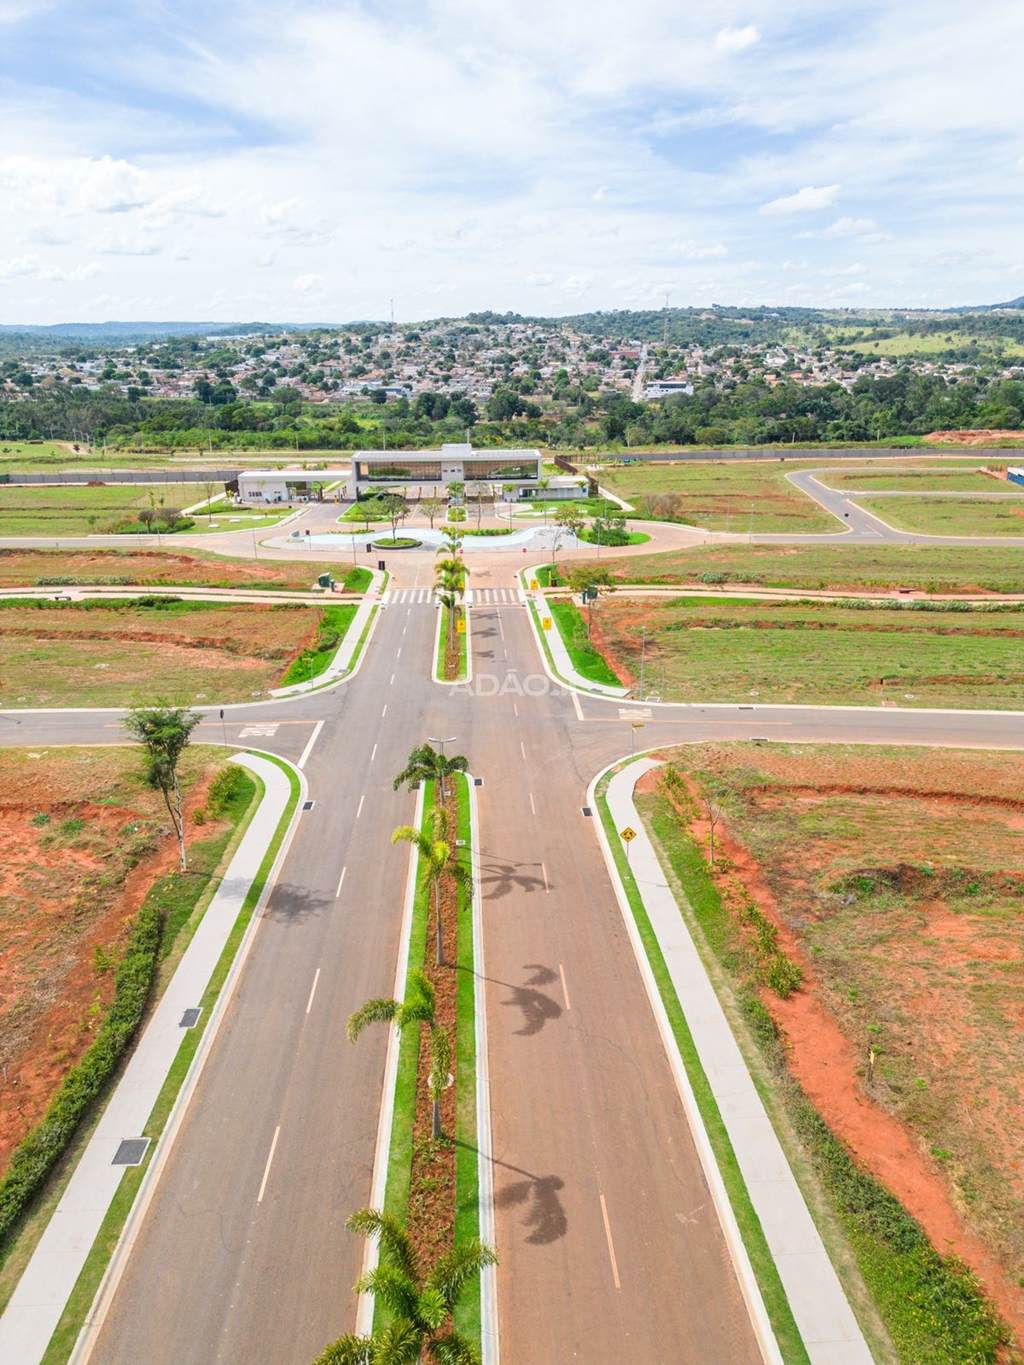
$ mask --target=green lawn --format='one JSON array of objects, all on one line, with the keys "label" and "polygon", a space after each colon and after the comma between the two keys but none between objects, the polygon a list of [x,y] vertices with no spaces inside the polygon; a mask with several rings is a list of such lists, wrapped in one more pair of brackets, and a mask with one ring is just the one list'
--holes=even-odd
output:
[{"label": "green lawn", "polygon": [[926,498],[913,496],[857,500],[860,505],[897,529],[925,534],[956,536],[1007,536],[1024,538],[1024,489],[1019,496],[985,499]]},{"label": "green lawn", "polygon": [[614,687],[622,687],[619,677],[614,673],[601,653],[588,642],[586,631],[586,621],[574,603],[562,601],[548,601],[547,611],[553,618],[567,649],[574,667],[580,675],[589,681]]},{"label": "green lawn", "polygon": [[801,545],[698,545],[689,549],[622,559],[602,555],[601,566],[611,571],[616,580],[626,583],[674,584],[679,583],[751,583],[784,588],[827,590],[892,590],[903,586],[938,592],[986,591],[1024,593],[1024,565],[1020,557],[997,547],[928,546]]},{"label": "green lawn", "polygon": [[132,519],[138,510],[154,506],[182,509],[196,500],[196,485],[170,484],[93,486],[40,486],[0,485],[0,536],[92,534],[111,529],[124,519]]},{"label": "green lawn", "polygon": [[605,598],[597,610],[611,659],[620,658],[635,676],[639,671],[642,625],[646,625],[646,674],[649,685],[673,702],[709,702],[883,705],[1015,709],[1024,708],[1024,652],[1021,647],[1024,613],[1015,609],[957,612],[916,610],[899,603],[896,610],[773,603],[702,603],[690,598],[658,605]]},{"label": "green lawn", "polygon": [[723,461],[700,460],[661,464],[642,463],[605,468],[600,474],[600,483],[636,507],[636,515],[683,522],[716,531],[782,533],[811,533],[836,529],[834,519],[784,478],[791,470],[821,467],[821,461],[811,463],[779,460]]},{"label": "green lawn", "polygon": [[314,680],[324,672],[333,660],[358,610],[356,603],[325,607],[321,612],[317,636],[314,642],[293,660],[281,682],[285,686]]},{"label": "green lawn", "polygon": [[845,490],[892,492],[995,492],[1006,488],[1005,484],[973,469],[954,466],[912,468],[908,467],[893,467],[865,469],[831,469],[819,476],[819,481],[828,487]]}]

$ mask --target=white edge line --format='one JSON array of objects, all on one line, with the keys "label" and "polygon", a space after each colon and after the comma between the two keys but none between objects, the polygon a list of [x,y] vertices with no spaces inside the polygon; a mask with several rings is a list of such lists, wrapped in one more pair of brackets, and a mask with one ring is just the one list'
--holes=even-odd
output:
[{"label": "white edge line", "polygon": [[621,1290],[621,1286],[607,1208],[604,1193],[599,1191],[600,1200],[607,1244],[615,1288],[617,1292]]},{"label": "white edge line", "polygon": [[340,895],[347,870],[347,864],[342,870],[336,893],[336,898]]},{"label": "white edge line", "polygon": [[296,765],[299,769],[304,769],[305,764],[319,736],[324,724],[324,720],[320,720],[316,724],[310,737]]},{"label": "white edge line", "polygon": [[571,1006],[563,964],[559,962],[559,970],[565,1003],[567,1013],[571,1011]]},{"label": "white edge line", "polygon": [[[369,1206],[380,1210],[384,1206],[394,1113],[395,1091],[399,1054],[399,1041],[397,1031],[389,1028],[380,1111],[369,1200]],[[405,997],[407,965],[417,878],[418,851],[413,844],[410,848],[409,863],[395,977],[394,998],[400,1000]],[[362,1293],[357,1299],[355,1330],[359,1335],[369,1335],[373,1327],[374,1296]],[[379,1250],[376,1239],[367,1239],[361,1274],[366,1275],[377,1266]],[[418,829],[422,822],[425,792],[421,786],[416,798],[413,826]]]},{"label": "white edge line", "polygon": [[[168,1160],[176,1138],[251,949],[266,906],[298,827],[301,809],[308,790],[304,775],[294,768],[301,789],[292,817],[242,940],[210,1016],[139,1191],[127,1218],[67,1365],[87,1365],[138,1236],[147,1210]],[[232,755],[230,761],[246,766],[247,753]],[[264,757],[254,750],[253,757]]]},{"label": "white edge line", "polygon": [[275,1129],[257,1199],[257,1204],[261,1203],[263,1198],[268,1180],[273,1159],[281,1129],[279,1124]]},{"label": "white edge line", "polygon": [[[472,924],[473,928],[476,1065],[476,1118],[478,1161],[478,1212],[480,1240],[488,1245],[495,1246],[492,1140],[487,1025],[483,985],[485,980],[479,826],[476,790],[471,773],[466,773],[469,793],[471,861],[473,880]],[[481,1327],[482,1365],[500,1365],[497,1267],[485,1265],[480,1272]]]},{"label": "white edge line", "polygon": [[[587,803],[594,812],[596,831],[615,894],[659,1030],[668,1062],[673,1073],[697,1152],[705,1175],[763,1360],[769,1365],[785,1365],[772,1328],[757,1281],[738,1227],[737,1221],[664,1005],[606,834],[596,794],[598,782],[625,758],[606,766],[594,778],[587,789]],[[650,767],[662,766],[658,761],[652,761]]]},{"label": "white edge line", "polygon": [[318,967],[315,974],[311,988],[305,1012],[308,1017],[310,1013],[321,972],[321,969]]}]

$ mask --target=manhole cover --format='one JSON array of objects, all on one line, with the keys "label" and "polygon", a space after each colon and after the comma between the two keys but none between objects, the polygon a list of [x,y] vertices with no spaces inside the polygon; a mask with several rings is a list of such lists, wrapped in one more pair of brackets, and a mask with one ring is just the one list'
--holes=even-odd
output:
[{"label": "manhole cover", "polygon": [[308,811],[313,809],[315,803],[314,800],[306,800],[303,804],[302,810]]},{"label": "manhole cover", "polygon": [[141,1137],[121,1140],[112,1160],[112,1165],[119,1166],[137,1166],[141,1164],[145,1156],[150,1140],[149,1138]]},{"label": "manhole cover", "polygon": [[592,809],[585,805],[582,809],[582,813],[584,817],[592,817]]},{"label": "manhole cover", "polygon": [[184,1011],[179,1022],[179,1027],[184,1028],[193,1028],[198,1022],[202,1012],[201,1007],[192,1007]]},{"label": "manhole cover", "polygon": [[478,777],[474,779],[474,785],[477,787],[483,787],[483,779]]}]

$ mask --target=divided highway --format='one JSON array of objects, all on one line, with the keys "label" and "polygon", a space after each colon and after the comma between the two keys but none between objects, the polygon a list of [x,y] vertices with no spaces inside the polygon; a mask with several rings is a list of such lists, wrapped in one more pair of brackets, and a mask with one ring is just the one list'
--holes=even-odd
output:
[{"label": "divided highway", "polygon": [[[364,998],[391,993],[408,860],[390,846],[391,829],[410,818],[413,797],[390,788],[410,749],[430,735],[451,736],[485,783],[479,791],[497,1216],[501,1340],[506,1361],[545,1365],[756,1361],[759,1353],[590,821],[580,810],[593,773],[628,751],[632,708],[540,689],[536,645],[523,607],[497,604],[472,610],[474,671],[487,696],[429,681],[436,615],[430,604],[404,603],[384,607],[358,676],[343,686],[301,699],[232,709],[204,723],[196,739],[261,747],[296,760],[324,721],[304,767],[314,805],[301,822],[235,995],[91,1356],[94,1365],[190,1365],[257,1360],[304,1365],[333,1337],[352,1327],[363,1243],[344,1230],[344,1219],[368,1199],[385,1051],[383,1029],[351,1047],[344,1036],[347,1016]],[[1024,749],[1024,716],[983,713],[769,707],[652,707],[642,739],[651,746],[713,738],[904,743]],[[0,714],[0,744],[118,743],[118,716],[110,711]]]}]

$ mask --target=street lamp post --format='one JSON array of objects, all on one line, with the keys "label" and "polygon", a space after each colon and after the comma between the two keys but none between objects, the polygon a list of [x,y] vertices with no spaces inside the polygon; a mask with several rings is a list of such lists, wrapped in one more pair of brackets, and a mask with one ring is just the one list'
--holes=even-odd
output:
[{"label": "street lamp post", "polygon": [[646,642],[646,624],[642,625],[642,643],[641,658],[640,681],[640,695],[642,700],[645,694],[645,664]]}]

